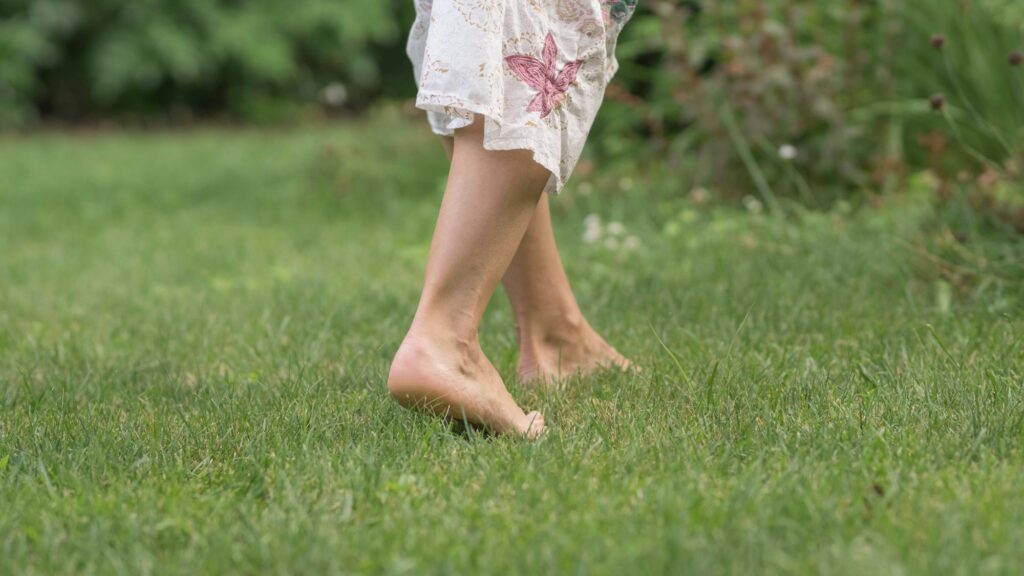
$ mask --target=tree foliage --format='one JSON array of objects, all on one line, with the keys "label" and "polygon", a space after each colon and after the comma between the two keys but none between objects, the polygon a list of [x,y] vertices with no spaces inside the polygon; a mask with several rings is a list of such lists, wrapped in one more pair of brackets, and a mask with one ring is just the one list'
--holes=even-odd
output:
[{"label": "tree foliage", "polygon": [[161,115],[223,112],[246,119],[273,116],[293,105],[316,100],[324,87],[334,82],[344,87],[344,98],[353,106],[362,106],[385,85],[379,52],[399,43],[410,8],[399,2],[315,0],[0,0],[0,122],[25,122],[42,115],[68,119],[114,114]]}]

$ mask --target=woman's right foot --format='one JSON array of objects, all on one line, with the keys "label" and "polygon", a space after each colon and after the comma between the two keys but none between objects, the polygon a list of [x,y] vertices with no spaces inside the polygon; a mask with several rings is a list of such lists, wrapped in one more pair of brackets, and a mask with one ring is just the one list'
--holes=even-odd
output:
[{"label": "woman's right foot", "polygon": [[403,342],[392,363],[388,379],[388,388],[391,396],[405,407],[426,410],[443,417],[470,423],[487,428],[499,434],[513,434],[532,440],[538,438],[545,430],[544,417],[538,412],[525,413],[510,395],[497,371],[484,355],[477,342],[451,344],[440,338],[433,338],[410,333]]},{"label": "woman's right foot", "polygon": [[527,330],[520,328],[518,338],[520,346],[519,377],[520,382],[530,384],[551,384],[575,375],[585,376],[603,370],[610,369],[624,371],[635,369],[634,365],[601,337],[580,315],[574,322],[566,322],[545,329]]}]

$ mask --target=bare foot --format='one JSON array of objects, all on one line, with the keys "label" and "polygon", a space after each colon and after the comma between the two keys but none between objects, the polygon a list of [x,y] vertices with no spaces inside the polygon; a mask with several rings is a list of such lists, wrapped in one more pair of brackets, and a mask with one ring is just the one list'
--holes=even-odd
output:
[{"label": "bare foot", "polygon": [[388,379],[388,388],[392,397],[405,407],[429,411],[440,416],[485,427],[499,434],[516,434],[531,440],[538,438],[545,430],[545,419],[539,412],[525,413],[510,395],[496,370],[483,354],[476,342],[452,345],[437,339],[410,334],[406,338],[393,361]]},{"label": "bare foot", "polygon": [[518,372],[521,383],[550,383],[575,375],[587,375],[603,369],[618,369],[624,371],[637,368],[605,340],[584,321],[574,326],[567,325],[538,336],[534,336],[527,339],[520,338],[521,352]]}]

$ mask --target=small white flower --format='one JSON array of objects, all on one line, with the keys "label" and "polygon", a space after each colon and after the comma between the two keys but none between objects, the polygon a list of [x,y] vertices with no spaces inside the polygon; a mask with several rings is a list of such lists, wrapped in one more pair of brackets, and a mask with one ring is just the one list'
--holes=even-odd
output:
[{"label": "small white flower", "polygon": [[619,236],[623,235],[625,231],[625,227],[622,223],[617,221],[613,221],[608,224],[607,229],[607,234],[615,236]]},{"label": "small white flower", "polygon": [[323,88],[321,95],[323,102],[329,106],[334,107],[340,107],[346,103],[348,96],[347,88],[342,84],[338,82],[332,82]]},{"label": "small white flower", "polygon": [[638,237],[634,235],[629,235],[631,236],[626,237],[623,243],[623,248],[628,251],[632,251],[638,249],[640,245],[640,241]]},{"label": "small white flower", "polygon": [[619,248],[620,244],[618,239],[614,237],[609,237],[605,239],[604,246],[608,249],[612,250],[616,250]]},{"label": "small white flower", "polygon": [[743,198],[743,202],[748,211],[752,213],[759,213],[763,211],[763,206],[761,202],[757,199],[751,196],[747,196]]},{"label": "small white flower", "polygon": [[785,144],[780,147],[778,153],[780,158],[786,161],[792,161],[797,157],[798,151],[794,146],[789,144]]},{"label": "small white flower", "polygon": [[585,228],[582,239],[585,244],[592,244],[600,240],[603,235],[600,217],[596,214],[590,214],[584,218],[584,226]]}]

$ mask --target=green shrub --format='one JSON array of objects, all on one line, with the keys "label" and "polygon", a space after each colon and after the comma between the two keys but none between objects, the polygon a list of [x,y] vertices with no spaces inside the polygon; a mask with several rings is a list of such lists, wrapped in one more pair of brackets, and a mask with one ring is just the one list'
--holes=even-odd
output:
[{"label": "green shrub", "polygon": [[54,39],[66,31],[67,23],[44,8],[46,3],[34,4],[29,11],[27,2],[23,11],[10,15],[9,0],[0,0],[0,53],[0,126],[18,123],[27,120],[30,113],[33,96],[39,88],[38,70],[46,66],[52,66],[59,57],[60,49]]},{"label": "green shrub", "polygon": [[[875,167],[886,160],[878,142],[879,118],[853,119],[851,113],[863,104],[892,94],[894,88],[883,53],[893,33],[888,22],[895,9],[891,2],[708,0],[699,3],[668,0],[648,0],[622,38],[619,56],[641,64],[624,67],[621,79],[624,87],[637,98],[610,104],[633,130],[614,132],[655,144],[657,157],[667,157],[670,164],[688,168],[696,175],[694,185],[709,186],[729,196],[742,197],[754,191],[771,204],[780,196],[800,197],[809,202],[821,202],[875,185]],[[610,149],[632,147],[636,143],[615,142],[615,134],[606,134]]]},{"label": "green shrub", "polygon": [[930,98],[933,110],[923,116],[903,118],[909,164],[927,167],[936,177],[937,196],[947,214],[967,214],[971,217],[947,219],[950,238],[959,238],[977,246],[986,229],[996,234],[1015,230],[1024,234],[1024,69],[1020,50],[1024,49],[1024,7],[1012,0],[980,0],[972,2],[943,3],[927,11],[904,10],[908,40],[894,66],[904,80],[903,90],[913,98]]},{"label": "green shrub", "polygon": [[333,100],[357,107],[364,106],[381,88],[383,71],[378,65],[378,46],[389,45],[393,51],[403,36],[402,23],[411,8],[402,2],[321,0],[252,0],[242,3],[231,0],[0,0],[0,114],[6,122],[27,120],[40,113],[67,119],[105,115],[157,115],[225,112],[244,119],[275,117],[294,103],[315,102],[326,85],[334,84]]},{"label": "green shrub", "polygon": [[931,121],[932,128],[941,129],[952,142],[952,148],[964,155],[945,168],[996,169],[1024,153],[1024,69],[1009,62],[1012,52],[1024,48],[1024,8],[1009,0],[986,0],[977,2],[939,4],[931,11],[905,11],[909,41],[903,48],[901,56],[894,64],[906,84],[906,93],[923,100],[931,95],[941,96],[944,115]]},{"label": "green shrub", "polygon": [[[692,176],[680,186],[709,188],[729,198],[758,194],[769,204],[788,196],[814,206],[853,196],[869,197],[899,189],[907,175],[922,169],[972,176],[996,169],[1006,176],[1018,177],[1024,131],[1024,67],[1013,68],[1007,60],[1012,51],[1024,49],[1024,7],[1016,0],[898,2],[894,0],[851,1],[735,0],[646,0],[620,42],[619,58],[630,61],[618,77],[622,89],[613,89],[594,142],[603,157],[651,157]],[[944,93],[945,117],[930,110],[929,98]],[[945,34],[945,50],[933,49],[930,38],[936,33]],[[635,155],[638,146],[650,153]]]}]

